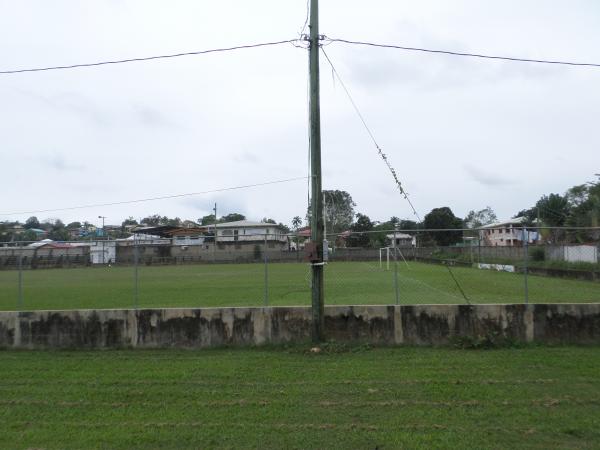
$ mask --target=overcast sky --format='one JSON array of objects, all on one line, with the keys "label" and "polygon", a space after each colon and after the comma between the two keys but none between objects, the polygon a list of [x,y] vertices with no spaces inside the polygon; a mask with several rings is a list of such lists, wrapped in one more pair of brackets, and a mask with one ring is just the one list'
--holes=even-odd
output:
[{"label": "overcast sky", "polygon": [[[266,216],[288,224],[295,215],[305,216],[308,192],[305,180],[235,191],[127,205],[31,214],[8,213],[111,202],[210,190],[307,175],[307,50],[288,45],[182,58],[90,68],[0,76],[1,195],[0,220],[26,220],[29,216],[98,222],[101,214],[109,224],[118,224],[129,215],[138,218],[154,213],[194,220],[209,213],[216,201],[220,215],[238,211],[257,221]],[[460,217],[489,205],[504,219],[550,192],[562,193],[570,186],[588,181],[600,170],[600,69],[503,62],[334,44],[325,47],[422,218],[433,207],[448,206]],[[87,62],[199,50],[296,38],[306,17],[306,1],[94,1],[0,1],[0,70]],[[320,32],[330,37],[470,52],[600,63],[600,3],[596,1],[377,1],[321,0]],[[357,204],[356,209],[375,219],[414,218],[327,64],[321,56],[323,188],[348,190]]]}]

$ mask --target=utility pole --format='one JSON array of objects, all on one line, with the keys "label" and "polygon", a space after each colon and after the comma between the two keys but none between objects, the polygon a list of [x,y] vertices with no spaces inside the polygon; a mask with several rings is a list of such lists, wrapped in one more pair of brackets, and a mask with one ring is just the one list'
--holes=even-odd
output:
[{"label": "utility pole", "polygon": [[311,181],[311,240],[316,245],[317,257],[312,262],[312,338],[315,343],[324,340],[324,296],[323,275],[324,271],[323,252],[324,231],[321,166],[320,105],[319,62],[318,0],[311,0],[310,9],[309,61],[310,81],[310,127]]},{"label": "utility pole", "polygon": [[100,215],[97,217],[102,219],[102,233],[104,240],[102,240],[102,264],[105,264],[105,242],[106,238],[105,231],[105,222],[106,216],[102,216]]},{"label": "utility pole", "polygon": [[214,232],[213,247],[214,245],[213,254],[213,262],[216,262],[217,239],[217,204],[215,201],[214,210]]}]

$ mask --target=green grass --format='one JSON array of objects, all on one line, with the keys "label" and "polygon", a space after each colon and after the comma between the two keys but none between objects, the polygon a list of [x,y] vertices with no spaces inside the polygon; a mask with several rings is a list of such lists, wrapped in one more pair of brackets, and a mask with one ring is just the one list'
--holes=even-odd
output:
[{"label": "green grass", "polygon": [[[207,265],[145,266],[139,268],[138,307],[188,307],[259,306],[265,303],[265,273],[263,264],[205,264]],[[73,269],[48,269],[28,270],[23,272],[23,309],[127,308],[134,306],[134,269],[130,267],[93,267]],[[394,271],[381,270],[376,262],[334,262],[325,267],[326,304],[390,304],[395,302]],[[399,300],[401,304],[438,303],[465,303],[463,296],[445,266],[410,262],[399,264],[398,281]],[[522,303],[524,299],[524,281],[522,275],[460,267],[451,270],[472,303]],[[276,263],[268,265],[268,299],[270,305],[310,305],[309,266],[301,263]],[[600,302],[600,283],[535,276],[529,276],[529,302]],[[17,271],[0,271],[0,310],[18,310]]]},{"label": "green grass", "polygon": [[600,447],[600,347],[525,348],[484,351],[448,349],[388,348],[366,349],[362,347],[346,353],[309,353],[303,348],[192,351],[0,352],[0,448],[20,449],[33,448],[56,449],[101,448],[127,449],[204,448],[424,448],[564,448],[591,449]]}]

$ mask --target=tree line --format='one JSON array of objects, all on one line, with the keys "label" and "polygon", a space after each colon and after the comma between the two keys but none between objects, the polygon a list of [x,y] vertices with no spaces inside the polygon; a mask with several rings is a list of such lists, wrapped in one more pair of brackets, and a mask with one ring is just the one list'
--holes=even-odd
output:
[{"label": "tree line", "polygon": [[[389,230],[399,230],[406,232],[421,230],[445,230],[419,233],[423,245],[452,245],[462,241],[465,234],[462,229],[474,229],[499,221],[491,206],[478,210],[472,210],[463,218],[457,217],[449,206],[435,207],[425,215],[422,221],[407,220],[392,216],[386,221],[373,220],[368,216],[356,210],[356,204],[349,192],[342,190],[323,190],[323,196],[325,229],[328,236],[345,233],[346,247],[381,247],[386,245]],[[542,195],[532,207],[519,210],[512,218],[524,217],[523,226],[542,228],[542,235],[549,241],[584,242],[600,238],[598,230],[544,230],[544,227],[598,227],[600,220],[600,174],[596,174],[597,179],[571,187],[563,194],[551,193]],[[33,241],[39,239],[40,229],[48,239],[60,241],[98,235],[87,231],[97,228],[87,222],[72,222],[66,225],[59,219],[48,219],[42,222],[32,215],[22,226],[24,230],[16,235],[11,230],[20,222],[0,222],[0,241]],[[120,227],[111,227],[107,232],[108,236],[115,238],[130,236],[129,229],[133,226],[183,226],[208,225],[246,220],[245,214],[234,212],[218,217],[213,214],[203,216],[194,221],[153,214],[139,220],[129,217],[121,223]],[[290,226],[266,217],[261,222],[275,224],[285,232],[298,231],[304,220],[298,215],[293,218]],[[305,215],[304,223],[310,224],[311,210],[309,205]],[[79,229],[80,235],[75,234]]]}]

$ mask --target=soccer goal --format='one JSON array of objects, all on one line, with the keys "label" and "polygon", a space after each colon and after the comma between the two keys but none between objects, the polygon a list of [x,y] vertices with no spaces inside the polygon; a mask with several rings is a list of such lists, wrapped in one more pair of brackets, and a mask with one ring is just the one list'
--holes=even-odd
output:
[{"label": "soccer goal", "polygon": [[401,250],[397,247],[384,247],[379,249],[379,258],[380,268],[383,269],[383,262],[384,260],[383,255],[385,251],[385,258],[386,270],[390,271],[390,253],[395,252],[396,258],[397,258],[398,253],[402,259],[407,267],[409,269],[408,263],[405,258]]},{"label": "soccer goal", "polygon": [[383,253],[385,252],[386,267],[386,271],[390,269],[390,253],[391,247],[384,247],[379,249],[379,257],[380,269],[383,269]]}]

